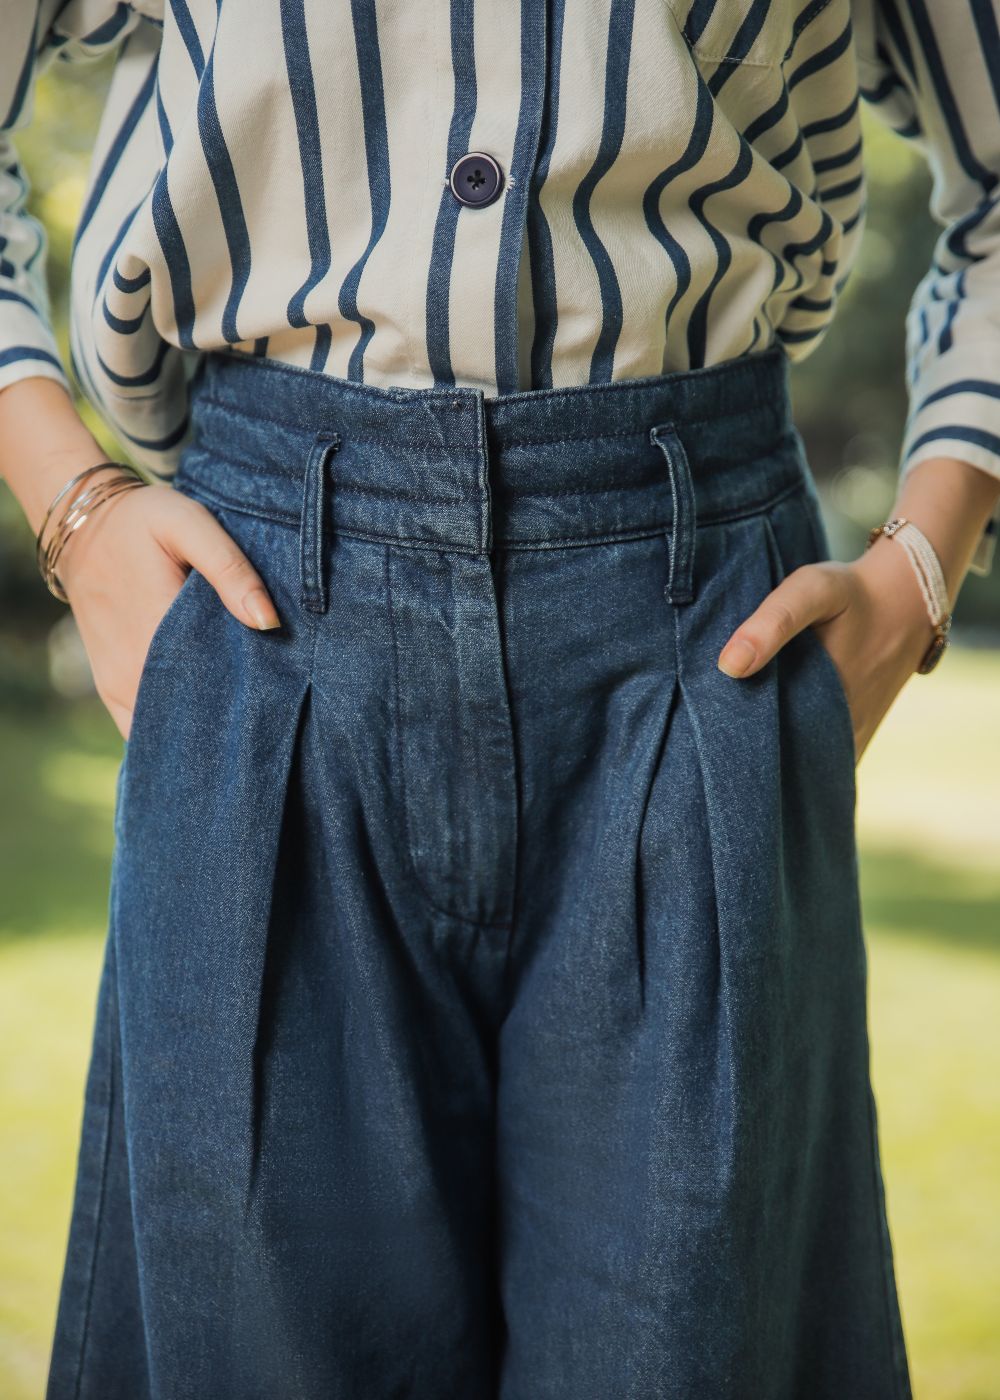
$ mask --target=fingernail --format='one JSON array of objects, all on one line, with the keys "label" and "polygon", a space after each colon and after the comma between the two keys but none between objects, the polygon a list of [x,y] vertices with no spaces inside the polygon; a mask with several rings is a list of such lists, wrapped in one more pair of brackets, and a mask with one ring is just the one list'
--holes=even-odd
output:
[{"label": "fingernail", "polygon": [[717,663],[720,670],[731,677],[739,677],[743,675],[756,658],[756,650],[749,642],[741,638],[726,645],[721,654]]},{"label": "fingernail", "polygon": [[244,606],[254,621],[256,627],[260,630],[270,630],[280,627],[281,622],[266,592],[259,588],[251,591],[243,600]]}]

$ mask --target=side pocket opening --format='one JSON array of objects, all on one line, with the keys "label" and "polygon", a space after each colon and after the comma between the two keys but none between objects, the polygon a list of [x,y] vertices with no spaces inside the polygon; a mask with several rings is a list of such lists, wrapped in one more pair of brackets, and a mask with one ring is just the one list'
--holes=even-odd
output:
[{"label": "side pocket opening", "polygon": [[168,637],[192,594],[205,577],[192,567],[158,622],[151,637],[142,666],[134,702],[129,738],[124,741],[126,757],[133,743],[137,724],[142,723],[151,699],[149,693],[152,688],[152,676],[159,664],[161,655]]},{"label": "side pocket opening", "polygon": [[[778,578],[783,578],[802,565],[824,561],[831,557],[821,519],[817,525],[815,497],[806,484],[802,490],[784,498],[764,513],[764,519],[776,560]],[[830,709],[837,717],[834,721],[843,740],[845,753],[849,754],[852,783],[856,765],[853,716],[844,684],[833,658],[813,626],[809,625],[786,645],[799,647],[813,653],[814,663],[829,698]]]}]

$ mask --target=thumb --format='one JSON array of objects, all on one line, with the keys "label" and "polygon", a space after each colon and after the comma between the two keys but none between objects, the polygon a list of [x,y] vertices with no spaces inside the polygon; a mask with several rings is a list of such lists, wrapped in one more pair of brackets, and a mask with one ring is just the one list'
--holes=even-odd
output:
[{"label": "thumb", "polygon": [[822,561],[800,566],[785,577],[731,635],[720,653],[717,664],[726,674],[736,677],[748,676],[759,670],[796,634],[812,623],[832,617],[845,606],[843,565],[836,561]]}]

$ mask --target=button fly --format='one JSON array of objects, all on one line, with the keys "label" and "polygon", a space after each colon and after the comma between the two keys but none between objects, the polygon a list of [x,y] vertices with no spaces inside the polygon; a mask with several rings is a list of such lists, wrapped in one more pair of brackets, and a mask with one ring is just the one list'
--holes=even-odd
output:
[{"label": "button fly", "polygon": [[501,191],[504,181],[503,173],[497,162],[488,154],[481,152],[470,152],[454,163],[449,179],[450,186],[455,197],[461,204],[471,207],[482,207],[494,201]]}]

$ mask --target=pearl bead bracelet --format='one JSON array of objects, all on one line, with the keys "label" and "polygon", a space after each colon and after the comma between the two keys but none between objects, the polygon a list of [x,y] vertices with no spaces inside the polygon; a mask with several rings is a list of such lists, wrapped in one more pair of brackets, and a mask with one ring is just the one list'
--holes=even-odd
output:
[{"label": "pearl bead bracelet", "polygon": [[952,620],[946,584],[937,554],[924,533],[915,524],[904,517],[896,517],[870,529],[866,550],[872,546],[880,535],[896,539],[904,548],[916,573],[934,631],[933,639],[916,670],[921,674],[927,674],[937,665],[948,643]]}]

